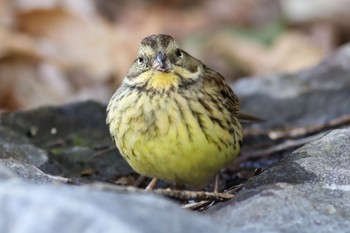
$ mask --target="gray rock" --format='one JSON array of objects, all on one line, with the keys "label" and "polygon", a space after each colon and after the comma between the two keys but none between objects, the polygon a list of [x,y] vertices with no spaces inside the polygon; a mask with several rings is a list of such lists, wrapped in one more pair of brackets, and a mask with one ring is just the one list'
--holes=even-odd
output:
[{"label": "gray rock", "polygon": [[260,124],[255,127],[262,127],[267,129],[294,126],[303,126],[323,123],[346,114],[350,114],[350,44],[344,47],[317,66],[307,70],[294,74],[287,74],[273,75],[248,79],[242,79],[234,84],[233,88],[240,98],[241,106],[242,111],[259,116],[267,121],[262,124]]},{"label": "gray rock", "polygon": [[29,182],[41,184],[42,183],[50,183],[55,182],[54,177],[51,177],[40,170],[36,167],[32,165],[23,163],[23,162],[12,159],[0,159],[0,170],[6,171],[10,172],[11,176],[7,176],[6,178],[21,178]]},{"label": "gray rock", "polygon": [[[53,175],[58,175],[72,178],[89,179],[89,177],[82,177],[80,172],[87,169],[95,171],[95,175],[90,179],[113,180],[120,176],[123,176],[133,172],[131,168],[121,156],[112,141],[105,122],[106,112],[106,107],[100,103],[90,102],[77,103],[59,107],[44,107],[28,111],[9,113],[0,115],[0,158],[14,158],[23,162],[35,165],[46,173]],[[105,150],[109,148],[116,148],[113,150]]]},{"label": "gray rock", "polygon": [[1,144],[8,143],[13,143],[15,142],[19,144],[28,144],[29,142],[25,136],[26,135],[20,135],[13,130],[9,128],[3,126],[2,118],[3,119],[2,115],[1,114],[0,117],[0,142]]},{"label": "gray rock", "polygon": [[48,161],[48,156],[46,152],[30,144],[5,143],[0,143],[0,158],[4,159],[7,158],[11,158],[30,164],[37,166],[41,166],[42,165]]},{"label": "gray rock", "polygon": [[6,180],[13,178],[17,178],[16,174],[12,172],[12,171],[2,164],[1,163],[1,159],[0,162],[0,182]]},{"label": "gray rock", "polygon": [[44,233],[48,232],[53,233],[70,232],[74,233],[79,232],[99,233],[118,232],[122,233],[173,232],[183,233],[184,232],[223,232],[220,226],[215,225],[202,216],[180,209],[179,206],[163,198],[151,195],[137,194],[107,193],[78,187],[46,185],[35,185],[18,182],[0,183],[0,233],[14,232],[19,233]]},{"label": "gray rock", "polygon": [[[13,131],[13,130],[0,126],[0,159],[12,158],[23,162],[37,166],[41,166],[48,161],[48,157],[47,153],[43,150],[31,144],[25,137],[18,134]],[[1,116],[0,119],[1,122]]]},{"label": "gray rock", "polygon": [[247,183],[244,188],[235,199],[211,209],[207,214],[213,218],[217,223],[226,227],[228,232],[297,232],[301,233],[316,232],[349,232],[350,226],[350,144],[350,129],[335,130],[320,139],[302,147],[283,159],[270,169],[267,170]]},{"label": "gray rock", "polygon": [[320,139],[310,143],[296,150],[290,155],[280,161],[272,167],[263,173],[255,180],[246,185],[247,188],[250,188],[282,182],[293,184],[305,183],[312,184],[318,184],[326,186],[339,185],[346,185],[350,186],[350,128],[348,129],[332,131]]}]

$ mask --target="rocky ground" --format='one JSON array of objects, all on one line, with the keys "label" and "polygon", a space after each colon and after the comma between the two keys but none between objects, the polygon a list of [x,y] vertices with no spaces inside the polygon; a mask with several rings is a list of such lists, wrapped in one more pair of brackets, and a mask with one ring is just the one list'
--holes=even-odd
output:
[{"label": "rocky ground", "polygon": [[[53,232],[239,232],[348,232],[350,225],[350,124],[347,117],[350,113],[350,44],[315,67],[295,74],[281,74],[241,80],[232,87],[240,97],[243,111],[261,116],[266,122],[246,126],[246,139],[239,165],[232,165],[224,171],[224,178],[231,179],[233,171],[262,167],[264,171],[245,182],[235,198],[225,202],[218,203],[201,212],[197,212],[181,209],[179,202],[152,193],[127,190],[102,189],[96,182],[113,182],[124,176],[123,182],[127,183],[137,177],[114,148],[105,123],[105,106],[92,102],[79,103],[58,107],[46,107],[29,111],[3,114],[0,119],[0,232]],[[257,141],[265,146],[258,148]],[[265,151],[272,148],[272,152]]]}]

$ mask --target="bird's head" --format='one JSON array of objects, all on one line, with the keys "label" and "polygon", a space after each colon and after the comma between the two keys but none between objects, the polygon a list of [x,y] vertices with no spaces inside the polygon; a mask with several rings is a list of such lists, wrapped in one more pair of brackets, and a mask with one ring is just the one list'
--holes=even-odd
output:
[{"label": "bird's head", "polygon": [[177,87],[182,84],[193,83],[200,78],[200,75],[203,65],[200,61],[194,58],[179,47],[176,42],[171,36],[163,34],[159,34],[153,35],[147,37],[142,40],[138,56],[130,68],[126,77],[131,83],[143,84],[148,86],[150,88],[154,88],[167,89],[171,87]]}]

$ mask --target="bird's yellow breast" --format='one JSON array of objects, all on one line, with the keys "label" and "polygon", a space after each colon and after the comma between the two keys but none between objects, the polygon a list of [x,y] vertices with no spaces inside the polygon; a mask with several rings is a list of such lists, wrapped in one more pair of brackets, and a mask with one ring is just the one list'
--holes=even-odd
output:
[{"label": "bird's yellow breast", "polygon": [[[143,175],[151,177],[155,177],[172,182],[185,183],[195,185],[203,185],[207,180],[224,166],[233,160],[240,150],[238,141],[241,139],[240,125],[237,125],[237,134],[232,135],[229,131],[224,129],[218,124],[212,121],[207,114],[197,115],[193,112],[201,112],[205,113],[205,109],[196,100],[190,101],[175,92],[170,95],[165,96],[159,95],[151,97],[145,94],[133,93],[120,100],[116,108],[111,108],[109,114],[112,115],[110,125],[111,133],[115,136],[117,146],[124,157],[129,163],[134,170]],[[168,85],[167,81],[161,80],[163,78],[161,74],[157,74],[154,78],[155,84],[162,85]],[[171,79],[171,76],[165,77]]]}]

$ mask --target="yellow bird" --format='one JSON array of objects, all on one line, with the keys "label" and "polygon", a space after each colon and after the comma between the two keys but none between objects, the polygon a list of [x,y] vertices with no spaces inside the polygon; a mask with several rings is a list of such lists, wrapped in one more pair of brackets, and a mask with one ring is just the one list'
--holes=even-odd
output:
[{"label": "yellow bird", "polygon": [[238,119],[239,100],[220,74],[207,67],[199,60],[193,57],[180,48],[171,36],[162,34],[148,36],[142,40],[138,56],[127,73],[121,85],[109,102],[107,109],[107,120],[112,137],[121,153],[126,160],[135,171],[142,175],[154,178],[152,186],[158,178],[166,181],[193,185],[198,187],[206,184],[210,177],[216,174],[222,168],[234,160],[240,150],[242,139],[242,127]]}]

